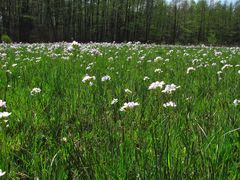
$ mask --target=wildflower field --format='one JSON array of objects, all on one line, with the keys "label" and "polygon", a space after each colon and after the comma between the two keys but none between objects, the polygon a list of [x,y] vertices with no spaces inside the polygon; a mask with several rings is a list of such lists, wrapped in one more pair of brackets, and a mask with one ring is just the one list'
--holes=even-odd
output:
[{"label": "wildflower field", "polygon": [[0,179],[174,179],[240,179],[240,48],[193,46],[163,46],[134,43],[118,44],[112,43],[97,43],[81,44],[75,42],[71,43],[39,44],[0,44]]}]

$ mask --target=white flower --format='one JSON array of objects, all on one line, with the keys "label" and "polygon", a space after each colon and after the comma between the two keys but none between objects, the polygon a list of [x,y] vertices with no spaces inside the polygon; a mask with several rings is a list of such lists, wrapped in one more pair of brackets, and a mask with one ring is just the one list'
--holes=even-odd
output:
[{"label": "white flower", "polygon": [[73,40],[72,45],[78,46],[80,44],[76,41],[74,41]]},{"label": "white flower", "polygon": [[238,70],[238,74],[240,74],[240,70]]},{"label": "white flower", "polygon": [[108,60],[111,61],[113,60],[113,57],[109,57]]},{"label": "white flower", "polygon": [[193,67],[189,67],[187,70],[187,74],[188,74],[192,71],[193,71],[197,70]]},{"label": "white flower", "polygon": [[158,68],[159,69],[155,69],[154,71],[155,73],[159,73],[164,72],[162,70]]},{"label": "white flower", "polygon": [[215,56],[221,56],[222,54],[222,52],[216,51],[214,52]]},{"label": "white flower", "polygon": [[192,99],[191,95],[190,97],[187,97],[186,100],[188,101]]},{"label": "white flower", "polygon": [[233,67],[233,65],[229,64],[225,64],[221,69],[222,71],[226,68]]},{"label": "white flower", "polygon": [[12,64],[12,68],[13,67],[17,66],[17,64]]},{"label": "white flower", "polygon": [[1,100],[0,101],[0,109],[2,107],[6,108],[6,102]]},{"label": "white flower", "polygon": [[155,81],[157,82],[153,82],[152,85],[151,83],[148,89],[150,90],[158,88],[162,89],[165,84],[165,82],[164,81],[158,82],[160,81]]},{"label": "white flower", "polygon": [[128,61],[132,60],[132,56],[130,56],[127,58],[127,62]]},{"label": "white flower", "polygon": [[65,137],[63,137],[62,140],[63,142],[67,142],[67,138]]},{"label": "white flower", "polygon": [[91,66],[87,66],[86,69],[87,70],[91,69]]},{"label": "white flower", "polygon": [[158,62],[158,61],[163,59],[163,58],[159,56],[155,58],[154,61],[154,62]]},{"label": "white flower", "polygon": [[142,56],[138,59],[143,60],[145,59],[145,56]]},{"label": "white flower", "polygon": [[166,88],[161,92],[166,93],[168,93],[169,94],[175,91],[179,88],[181,87],[179,86],[174,85],[176,84],[168,84],[164,87]]},{"label": "white flower", "polygon": [[5,175],[6,173],[7,172],[3,172],[0,168],[0,177]]},{"label": "white flower", "polygon": [[222,64],[224,64],[228,61],[225,60],[220,61]]},{"label": "white flower", "polygon": [[118,101],[118,99],[116,98],[114,98],[111,103],[111,105],[116,104]]},{"label": "white flower", "polygon": [[125,92],[131,94],[133,92],[131,90],[127,89],[125,89]]},{"label": "white flower", "polygon": [[163,105],[165,108],[168,107],[176,107],[176,103],[171,101],[169,102],[163,104]]},{"label": "white flower", "polygon": [[238,106],[238,105],[240,102],[240,100],[236,99],[233,101],[234,106]]},{"label": "white flower", "polygon": [[128,103],[124,103],[124,104],[120,109],[120,111],[125,111],[127,109],[131,109],[135,107],[135,106],[139,106],[140,104],[137,102],[126,102]]},{"label": "white flower", "polygon": [[90,52],[92,56],[101,56],[103,54],[97,49],[91,49]]},{"label": "white flower", "polygon": [[0,112],[0,119],[5,118],[6,118],[12,114],[8,112]]},{"label": "white flower", "polygon": [[151,79],[149,77],[145,76],[143,80],[145,81]]},{"label": "white flower", "polygon": [[39,88],[33,88],[31,92],[31,95],[33,95],[37,94],[41,92],[41,89]]},{"label": "white flower", "polygon": [[101,78],[101,81],[104,81],[102,82],[106,81],[111,80],[111,77],[108,75],[104,76]]},{"label": "white flower", "polygon": [[6,73],[12,74],[13,73],[9,70],[6,70]]},{"label": "white flower", "polygon": [[75,47],[79,46],[80,44],[78,42],[74,41],[72,43],[68,45],[67,49],[68,51],[72,51],[74,48]]},{"label": "white flower", "polygon": [[86,74],[82,80],[83,83],[87,82],[85,81],[95,80],[96,79],[95,76],[89,76],[87,73],[87,76]]}]

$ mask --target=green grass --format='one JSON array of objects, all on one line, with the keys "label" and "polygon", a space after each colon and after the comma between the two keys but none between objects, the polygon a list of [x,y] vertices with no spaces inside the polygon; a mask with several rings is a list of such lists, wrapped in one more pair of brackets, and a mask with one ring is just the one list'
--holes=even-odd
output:
[{"label": "green grass", "polygon": [[[0,108],[1,111],[13,112],[6,123],[0,118],[0,169],[7,172],[1,179],[22,179],[26,178],[53,179],[240,179],[240,161],[240,106],[234,106],[233,101],[240,98],[240,67],[236,66],[240,63],[240,48],[164,47],[153,45],[121,44],[79,44],[68,50],[69,44],[29,44],[0,45],[0,99],[6,101],[7,109]],[[161,89],[148,90],[149,85],[156,81],[163,81],[167,84],[173,83],[181,87],[171,94],[164,94]],[[140,105],[121,113],[120,109],[124,103],[131,101],[138,102]],[[86,74],[97,77],[92,86],[81,81]],[[217,73],[225,64],[230,64],[234,67],[225,68],[220,79]],[[171,101],[175,102],[178,106],[165,108],[162,104]],[[41,93],[31,96],[31,90],[36,87],[41,88]],[[101,78],[108,74],[112,80],[103,82]],[[91,56],[91,51],[96,48],[101,54]],[[187,73],[188,67],[193,67],[197,70]],[[113,98],[118,98],[118,103],[111,105]],[[159,73],[153,72],[159,67],[163,72]],[[133,93],[127,94],[124,89],[130,89]],[[154,59],[159,56],[163,58],[155,62]],[[145,75],[151,78],[144,82]],[[87,68],[92,62],[91,69]]]}]

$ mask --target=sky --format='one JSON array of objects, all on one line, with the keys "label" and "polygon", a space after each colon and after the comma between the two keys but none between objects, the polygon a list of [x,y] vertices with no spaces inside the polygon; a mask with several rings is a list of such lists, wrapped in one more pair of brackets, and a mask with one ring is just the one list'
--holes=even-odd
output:
[{"label": "sky", "polygon": [[230,3],[232,2],[233,3],[237,2],[237,0],[221,0],[221,2],[225,2],[226,1]]},{"label": "sky", "polygon": [[[233,3],[233,5],[238,1],[240,1],[240,0],[214,0],[215,3],[220,1],[221,3],[225,3],[226,2],[230,4],[231,3]],[[172,2],[174,0],[165,0],[168,2]],[[205,0],[209,3],[211,0]],[[196,2],[200,0],[194,0]]]},{"label": "sky", "polygon": [[236,1],[237,3],[237,0],[215,0],[215,2],[218,2],[219,1],[223,3],[226,2],[231,3],[232,1],[233,5]]},{"label": "sky", "polygon": [[[216,2],[221,1],[219,2],[225,3],[223,2],[233,3],[233,4],[237,2],[239,0],[213,0]],[[205,1],[210,2],[212,0],[207,0]],[[169,2],[173,0],[168,0]],[[195,0],[196,3],[198,0]]]}]

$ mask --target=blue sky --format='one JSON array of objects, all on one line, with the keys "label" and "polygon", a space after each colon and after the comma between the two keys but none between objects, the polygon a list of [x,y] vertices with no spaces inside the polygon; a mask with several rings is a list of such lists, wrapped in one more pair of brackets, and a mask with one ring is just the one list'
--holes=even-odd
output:
[{"label": "blue sky", "polygon": [[[219,2],[219,1],[223,3],[225,2],[229,3],[233,3],[234,4],[238,1],[240,0],[214,0],[215,2]],[[165,0],[168,2],[172,2],[174,0]],[[209,3],[211,0],[205,0]],[[194,0],[196,2],[200,0]]]},{"label": "blue sky", "polygon": [[[232,1],[233,4],[237,2],[239,0],[215,0],[213,1],[217,2],[219,1],[223,3],[226,2],[231,3]],[[210,2],[212,0],[207,0],[205,1]],[[198,0],[195,0],[196,3]],[[173,0],[168,0],[171,1]]]},{"label": "blue sky", "polygon": [[[227,2],[232,3],[230,2],[234,3],[238,1],[237,0],[226,0]],[[220,0],[222,1],[220,2],[225,2],[225,0]]]},{"label": "blue sky", "polygon": [[238,1],[236,0],[215,0],[215,2],[216,2],[220,1],[224,3],[225,2],[232,3],[230,2],[234,3]]}]

